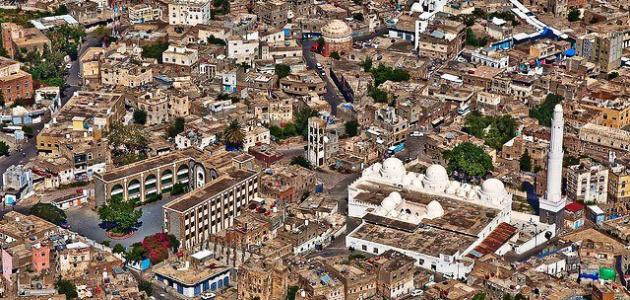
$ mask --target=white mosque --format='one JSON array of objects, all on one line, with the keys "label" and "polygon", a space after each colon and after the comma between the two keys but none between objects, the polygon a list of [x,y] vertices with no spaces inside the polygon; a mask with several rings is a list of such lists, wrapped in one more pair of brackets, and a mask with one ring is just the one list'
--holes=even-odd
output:
[{"label": "white mosque", "polygon": [[527,242],[542,233],[538,228],[534,233],[521,231],[519,225],[523,228],[532,223],[544,230],[554,226],[540,223],[536,216],[527,215],[516,213],[517,219],[512,221],[512,194],[507,191],[501,181],[495,178],[484,180],[480,186],[450,180],[445,168],[440,165],[432,165],[427,168],[424,174],[408,172],[400,160],[392,157],[380,163],[376,163],[364,170],[361,177],[348,187],[348,210],[350,216],[360,218],[364,221],[346,237],[346,246],[362,251],[374,254],[382,253],[390,249],[401,252],[417,260],[417,265],[427,269],[437,271],[453,278],[464,278],[472,270],[473,258],[492,252],[502,254],[522,246],[532,247]]}]

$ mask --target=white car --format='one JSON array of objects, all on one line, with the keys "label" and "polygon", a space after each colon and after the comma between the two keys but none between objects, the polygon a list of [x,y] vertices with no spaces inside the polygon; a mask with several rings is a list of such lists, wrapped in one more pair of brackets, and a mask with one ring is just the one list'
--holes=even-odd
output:
[{"label": "white car", "polygon": [[208,292],[209,293],[205,293],[201,295],[201,299],[204,300],[211,300],[215,298],[216,296],[216,294]]},{"label": "white car", "polygon": [[70,69],[72,68],[72,63],[67,63],[65,67],[65,68],[69,70]]},{"label": "white car", "polygon": [[423,293],[424,291],[420,289],[416,289],[411,292],[411,296],[419,296],[423,295]]}]

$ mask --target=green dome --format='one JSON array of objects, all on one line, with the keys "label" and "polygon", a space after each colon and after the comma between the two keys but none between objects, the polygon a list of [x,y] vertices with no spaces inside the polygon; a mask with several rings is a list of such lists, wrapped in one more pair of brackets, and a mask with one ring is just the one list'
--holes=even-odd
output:
[{"label": "green dome", "polygon": [[616,272],[611,268],[601,267],[599,270],[599,276],[601,279],[608,280],[614,280],[616,277]]}]

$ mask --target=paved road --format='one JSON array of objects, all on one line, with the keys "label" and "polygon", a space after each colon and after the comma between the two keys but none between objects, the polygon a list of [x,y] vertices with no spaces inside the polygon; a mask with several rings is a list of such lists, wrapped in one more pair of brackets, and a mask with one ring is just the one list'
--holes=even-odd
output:
[{"label": "paved road", "polygon": [[[330,104],[331,108],[331,113],[336,116],[337,110],[337,106],[344,101],[337,96],[337,88],[329,77],[319,75],[326,83],[326,92],[323,96],[326,101]],[[313,41],[307,40],[302,41],[302,46],[303,56],[308,67],[312,69],[316,69],[316,65],[317,61],[315,55],[310,51]]]},{"label": "paved road", "polygon": [[[0,174],[3,174],[9,166],[20,164],[25,164],[30,159],[37,155],[37,151],[35,145],[35,136],[43,129],[44,125],[50,120],[50,116],[46,115],[42,120],[42,122],[33,125],[34,131],[34,136],[27,141],[26,144],[21,145],[21,151],[15,151],[9,156],[0,158]],[[78,61],[73,61],[72,66],[68,73],[66,80],[66,85],[62,86],[61,97],[62,106],[63,106],[78,88],[79,82],[81,81],[79,77],[79,66]],[[83,43],[79,52],[83,53],[88,47],[99,46],[100,40],[88,37]],[[0,175],[0,184],[2,184],[2,178]]]},{"label": "paved road", "polygon": [[80,234],[99,243],[108,239],[112,246],[119,243],[126,247],[137,242],[141,242],[144,237],[162,231],[163,221],[163,210],[162,206],[171,199],[164,199],[159,201],[148,204],[141,207],[143,214],[140,220],[142,226],[137,230],[133,236],[124,240],[112,240],[107,236],[105,231],[99,226],[100,222],[97,212],[85,207],[77,207],[69,208],[66,212],[71,230]]}]

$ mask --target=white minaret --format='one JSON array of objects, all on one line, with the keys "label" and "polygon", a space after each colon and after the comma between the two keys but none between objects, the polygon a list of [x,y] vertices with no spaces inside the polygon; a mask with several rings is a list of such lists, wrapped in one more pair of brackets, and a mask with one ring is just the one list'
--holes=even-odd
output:
[{"label": "white minaret", "polygon": [[550,147],[548,155],[547,176],[547,190],[544,198],[540,200],[540,221],[549,224],[556,224],[556,230],[561,228],[564,220],[563,215],[563,210],[565,206],[565,200],[562,196],[561,190],[563,155],[563,135],[564,127],[563,110],[561,104],[557,104],[554,109],[551,127],[551,134]]}]

